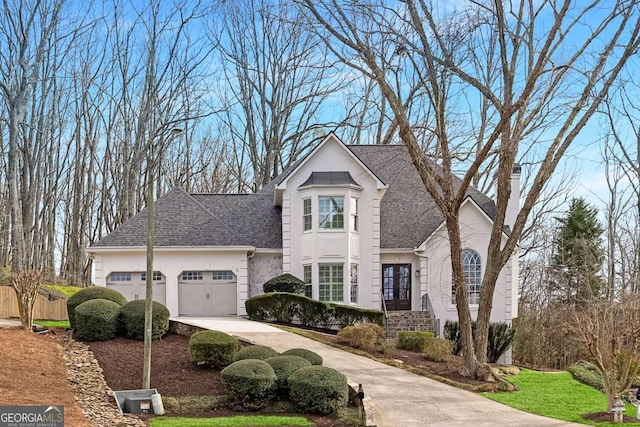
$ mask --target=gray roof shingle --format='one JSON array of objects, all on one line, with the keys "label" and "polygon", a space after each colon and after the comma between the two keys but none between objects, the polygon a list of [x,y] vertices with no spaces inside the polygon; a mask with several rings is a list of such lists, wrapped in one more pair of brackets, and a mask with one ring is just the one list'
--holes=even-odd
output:
[{"label": "gray roof shingle", "polygon": [[[201,194],[191,195],[176,187],[154,203],[154,220],[155,227],[154,246],[184,246],[188,247],[209,246],[252,246],[262,248],[282,248],[280,210],[273,206],[273,198],[263,194]],[[146,245],[146,210],[143,210],[96,243],[91,247],[128,247],[137,246],[141,247]]]},{"label": "gray roof shingle", "polygon": [[[274,189],[277,184],[301,163],[300,159],[256,194],[189,194],[178,188],[172,190],[155,202],[155,246],[180,246],[187,247],[210,246],[247,246],[282,249],[282,234],[281,209],[274,206]],[[381,248],[415,248],[434,232],[444,219],[425,189],[404,145],[351,145],[347,146],[388,188],[381,202]],[[143,210],[91,247],[142,247],[146,245],[146,211]],[[492,199],[472,188],[467,193],[490,217],[494,217],[495,206]],[[351,176],[319,174],[315,170],[309,179],[337,179],[349,182],[354,180]]]},{"label": "gray roof shingle", "polygon": [[[348,148],[389,187],[381,201],[380,210],[381,220],[380,231],[381,239],[380,244],[381,248],[415,248],[434,232],[444,219],[435,203],[425,188],[416,169],[413,165],[407,149],[404,145],[349,145]],[[492,218],[494,213],[494,203],[490,198],[471,187],[468,193],[481,208]]]}]

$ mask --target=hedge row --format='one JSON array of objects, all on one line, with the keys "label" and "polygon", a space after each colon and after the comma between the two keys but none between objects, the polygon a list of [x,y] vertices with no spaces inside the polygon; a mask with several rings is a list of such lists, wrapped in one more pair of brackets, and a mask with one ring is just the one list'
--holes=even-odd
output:
[{"label": "hedge row", "polygon": [[247,300],[245,304],[248,316],[254,320],[268,320],[286,323],[292,323],[294,319],[304,326],[314,327],[331,328],[335,326],[342,328],[360,323],[373,323],[383,325],[383,313],[378,310],[365,309],[315,300],[298,294],[281,292],[272,292],[258,295]]},{"label": "hedge row", "polygon": [[574,379],[584,384],[592,387],[602,392],[605,392],[602,375],[595,365],[589,362],[584,361],[580,361],[568,367],[566,370],[570,372]]}]

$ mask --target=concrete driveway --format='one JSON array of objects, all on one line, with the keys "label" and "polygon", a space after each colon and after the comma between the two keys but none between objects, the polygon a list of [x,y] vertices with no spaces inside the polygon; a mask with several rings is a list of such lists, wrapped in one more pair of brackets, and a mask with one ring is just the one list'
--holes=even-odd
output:
[{"label": "concrete driveway", "polygon": [[293,348],[306,348],[319,354],[324,358],[323,365],[336,369],[346,375],[352,384],[361,384],[369,401],[368,410],[369,424],[380,427],[471,426],[477,427],[510,426],[580,426],[582,425],[543,417],[523,412],[460,389],[365,358],[317,342],[261,323],[247,320],[239,317],[193,318],[182,317],[171,319],[187,324],[207,329],[223,331],[242,339],[256,344],[269,346],[280,352]]}]

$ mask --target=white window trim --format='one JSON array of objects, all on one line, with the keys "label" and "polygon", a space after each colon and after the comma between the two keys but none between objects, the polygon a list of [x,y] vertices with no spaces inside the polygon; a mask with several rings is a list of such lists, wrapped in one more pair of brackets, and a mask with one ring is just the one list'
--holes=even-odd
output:
[{"label": "white window trim", "polygon": [[[303,233],[309,232],[313,231],[313,203],[311,197],[304,197],[302,200],[302,229]],[[305,213],[305,204],[308,200],[309,206],[309,214]],[[309,228],[306,228],[306,220],[308,216],[310,223]]]}]

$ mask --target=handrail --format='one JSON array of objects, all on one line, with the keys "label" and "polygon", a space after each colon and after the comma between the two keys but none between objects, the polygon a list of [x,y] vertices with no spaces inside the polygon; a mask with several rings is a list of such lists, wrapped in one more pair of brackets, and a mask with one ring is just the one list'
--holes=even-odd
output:
[{"label": "handrail", "polygon": [[389,335],[388,314],[387,312],[386,303],[383,295],[382,301],[382,305],[385,330],[385,333],[388,338]]},{"label": "handrail", "polygon": [[433,328],[436,336],[439,336],[440,326],[440,319],[435,318],[435,313],[428,294],[426,291],[421,297],[421,311],[428,311],[431,315]]}]

